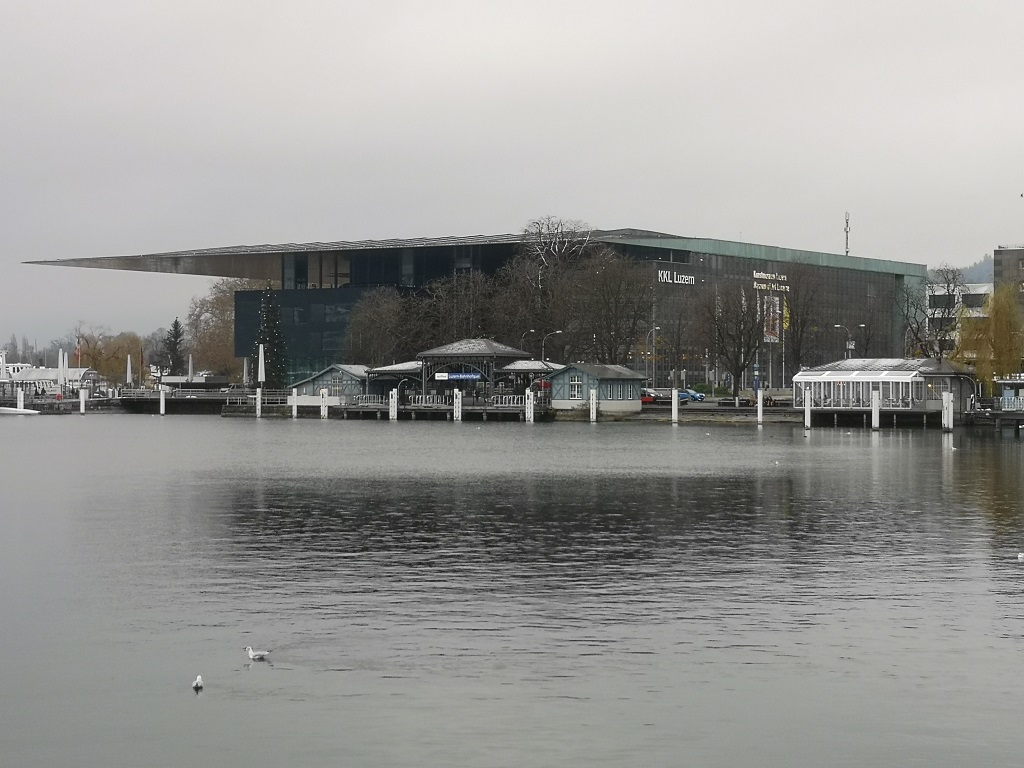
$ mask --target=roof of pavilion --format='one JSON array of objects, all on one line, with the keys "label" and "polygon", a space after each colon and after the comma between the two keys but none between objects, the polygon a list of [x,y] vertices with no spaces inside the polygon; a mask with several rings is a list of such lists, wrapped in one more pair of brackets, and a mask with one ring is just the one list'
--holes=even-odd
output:
[{"label": "roof of pavilion", "polygon": [[566,366],[554,362],[531,359],[532,360],[518,360],[505,366],[500,369],[500,373],[551,373],[562,369]]},{"label": "roof of pavilion", "polygon": [[355,379],[366,379],[367,375],[368,367],[364,365],[340,364],[332,364],[326,368],[292,385],[296,387],[304,385],[333,372],[346,374]]},{"label": "roof of pavilion", "polygon": [[497,342],[491,339],[464,339],[455,342],[418,353],[417,358],[421,360],[432,360],[458,358],[458,359],[503,358],[510,360],[520,360],[530,358],[530,353]]},{"label": "roof of pavilion", "polygon": [[409,361],[368,369],[367,376],[397,375],[411,374],[417,375],[421,372],[423,364],[419,359],[414,361]]},{"label": "roof of pavilion", "polygon": [[561,369],[555,373],[560,374],[568,371],[577,370],[585,373],[595,378],[603,380],[609,379],[616,380],[622,379],[627,380],[642,380],[646,378],[644,374],[640,374],[625,366],[620,365],[575,363]]},{"label": "roof of pavilion", "polygon": [[927,358],[851,358],[836,361],[800,371],[793,376],[793,382],[807,381],[838,380],[854,381],[859,380],[888,380],[901,381],[919,377],[961,375],[967,373],[966,368],[947,359]]}]

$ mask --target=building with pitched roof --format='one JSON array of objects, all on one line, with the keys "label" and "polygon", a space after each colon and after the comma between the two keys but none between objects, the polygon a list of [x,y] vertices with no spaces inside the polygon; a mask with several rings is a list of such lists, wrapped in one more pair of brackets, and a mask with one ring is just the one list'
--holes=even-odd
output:
[{"label": "building with pitched roof", "polygon": [[581,410],[589,407],[591,390],[595,391],[599,413],[621,415],[641,412],[641,386],[645,376],[624,366],[576,363],[567,366],[549,376],[551,384],[551,409],[556,410]]}]

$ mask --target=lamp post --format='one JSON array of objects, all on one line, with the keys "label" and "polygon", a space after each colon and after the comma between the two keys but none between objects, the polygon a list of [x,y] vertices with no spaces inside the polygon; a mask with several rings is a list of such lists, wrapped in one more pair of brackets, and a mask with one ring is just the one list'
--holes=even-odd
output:
[{"label": "lamp post", "polygon": [[544,354],[546,339],[550,336],[564,333],[561,329],[547,333],[542,339],[541,356],[541,361],[544,362],[545,360],[545,354]]},{"label": "lamp post", "polygon": [[[853,356],[851,354],[853,347],[852,335],[849,328],[842,324],[835,324],[834,328],[842,328],[846,331],[847,337],[845,359],[849,359]],[[861,328],[866,328],[865,324],[862,323],[855,326]]]},{"label": "lamp post", "polygon": [[520,349],[522,349],[525,342],[525,336],[532,333],[535,333],[535,329],[529,329],[522,334],[521,339],[520,345]]},{"label": "lamp post", "polygon": [[652,388],[656,386],[655,378],[656,372],[655,365],[656,365],[653,352],[656,339],[652,338],[650,343],[647,342],[647,338],[652,336],[656,331],[660,330],[660,326],[653,326],[645,336],[645,344],[648,348],[648,359],[650,362],[650,374],[651,386]]}]

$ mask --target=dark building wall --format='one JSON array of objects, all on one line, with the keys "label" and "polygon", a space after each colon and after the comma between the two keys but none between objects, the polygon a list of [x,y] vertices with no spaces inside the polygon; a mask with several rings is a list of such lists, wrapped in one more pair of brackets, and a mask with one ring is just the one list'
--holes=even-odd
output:
[{"label": "dark building wall", "polygon": [[993,281],[996,287],[1002,284],[1011,283],[1019,286],[1024,295],[1024,247],[1002,247],[994,250],[993,255]]},{"label": "dark building wall", "polygon": [[[796,270],[807,270],[799,279],[812,279],[817,283],[820,326],[804,346],[804,364],[813,366],[844,356],[848,328],[855,345],[854,356],[902,357],[903,322],[896,307],[895,297],[902,284],[903,276],[890,273],[853,270],[844,268],[689,252],[673,252],[674,262],[658,261],[652,263],[652,276],[656,290],[651,324],[662,327],[660,334],[678,333],[677,327],[688,328],[697,337],[695,303],[702,291],[728,283],[738,283],[751,290],[751,296],[778,296],[778,341],[766,341],[761,358],[762,379],[767,380],[769,370],[774,384],[781,382],[783,368],[791,373],[791,361],[786,358],[786,332],[781,315],[782,301],[795,286]],[[709,365],[707,358],[712,352],[697,344],[686,345],[685,336],[682,340],[683,349],[680,360],[663,360],[667,370],[678,368],[703,372]]]},{"label": "dark building wall", "polygon": [[[348,332],[352,309],[367,288],[357,286],[335,288],[275,291],[274,295],[280,307],[282,328],[289,361],[289,379],[295,380],[324,369],[330,364],[344,362],[343,352]],[[262,291],[240,291],[235,293],[235,354],[239,357],[253,356],[258,330]]]},{"label": "dark building wall", "polygon": [[[784,296],[794,269],[809,269],[820,280],[823,324],[810,359],[816,363],[831,361],[842,355],[846,340],[845,330],[833,328],[836,322],[850,328],[858,344],[857,355],[902,356],[902,322],[897,316],[893,298],[903,279],[903,275],[812,264],[805,264],[611,242],[611,246],[625,256],[649,263],[656,296],[651,312],[652,323],[662,325],[673,311],[685,310],[702,287],[736,280],[759,293]],[[515,244],[474,244],[468,245],[370,249],[347,252],[337,259],[332,255],[292,271],[294,289],[275,292],[282,314],[282,328],[288,347],[290,373],[293,380],[310,375],[334,363],[346,363],[344,352],[352,309],[366,290],[383,285],[416,289],[434,280],[472,269],[494,274],[515,255]],[[235,353],[239,356],[252,356],[257,332],[261,291],[236,293]],[[705,351],[695,346],[684,354],[692,370],[703,369]],[[773,364],[782,370],[785,341],[767,344],[765,354],[776,356]],[[318,282],[336,279],[335,273],[352,281],[338,288],[310,288]],[[869,334],[858,328],[861,323],[872,326]],[[755,277],[755,272],[774,277]]]}]

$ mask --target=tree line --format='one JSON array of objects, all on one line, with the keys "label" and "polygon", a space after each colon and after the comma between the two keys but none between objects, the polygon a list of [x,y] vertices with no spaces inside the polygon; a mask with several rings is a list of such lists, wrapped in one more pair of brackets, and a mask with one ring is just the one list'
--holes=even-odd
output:
[{"label": "tree line", "polygon": [[634,346],[648,330],[654,289],[647,269],[590,238],[590,228],[581,222],[546,217],[529,222],[525,238],[513,258],[492,276],[469,270],[433,281],[417,291],[382,286],[365,294],[352,310],[346,359],[376,367],[413,358],[418,352],[464,338],[489,338],[552,360],[581,360],[609,364],[624,364]]},{"label": "tree line", "polygon": [[131,331],[113,332],[106,327],[80,323],[62,336],[40,346],[23,335],[20,341],[14,333],[3,347],[8,363],[22,362],[42,367],[56,367],[59,350],[68,353],[69,366],[95,369],[101,377],[113,382],[124,381],[127,371],[127,362],[130,355],[135,375],[153,365],[166,375],[185,375],[190,354],[198,367],[234,379],[241,378],[242,361],[234,356],[234,291],[265,288],[265,282],[226,278],[214,281],[207,294],[192,299],[184,323],[177,317],[166,328],[162,327],[144,335]]}]

